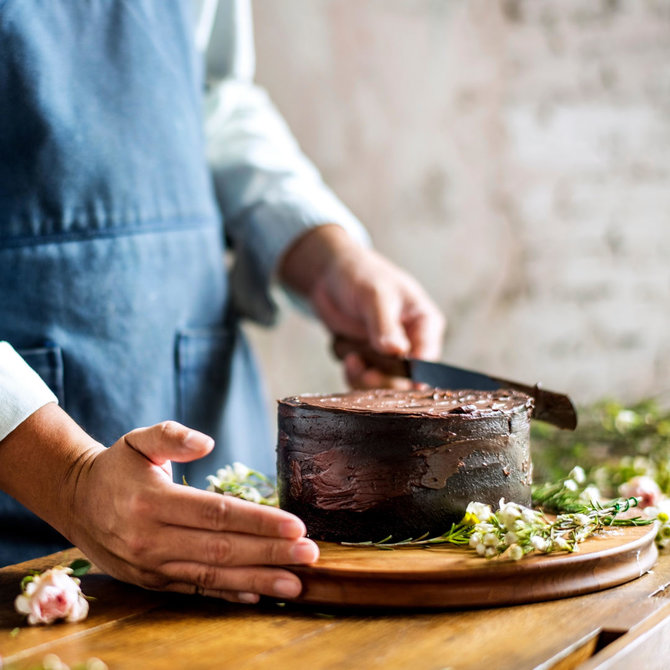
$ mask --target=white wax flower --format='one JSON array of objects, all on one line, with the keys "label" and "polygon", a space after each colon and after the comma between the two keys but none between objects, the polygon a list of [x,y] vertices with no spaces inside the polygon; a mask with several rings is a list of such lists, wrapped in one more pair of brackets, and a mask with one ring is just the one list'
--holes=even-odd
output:
[{"label": "white wax flower", "polygon": [[470,502],[466,509],[466,515],[472,515],[477,518],[477,522],[485,522],[489,520],[492,514],[491,506],[478,502]]},{"label": "white wax flower", "polygon": [[638,421],[638,418],[634,411],[623,409],[625,410],[620,410],[615,418],[615,427],[620,433],[624,433],[636,425]]},{"label": "white wax flower", "polygon": [[487,533],[483,538],[483,544],[488,547],[496,547],[498,544],[498,537],[493,533]]},{"label": "white wax flower", "polygon": [[245,480],[249,477],[252,472],[250,468],[243,464],[239,462],[233,462],[233,468],[234,476],[239,480]]},{"label": "white wax flower", "polygon": [[580,500],[590,503],[596,502],[600,501],[601,497],[601,493],[598,487],[593,485],[589,485],[583,490],[579,496]]},{"label": "white wax flower", "polygon": [[524,553],[522,547],[515,543],[514,543],[509,546],[508,551],[508,555],[511,560],[517,561],[523,558]]},{"label": "white wax flower", "polygon": [[578,484],[583,484],[586,479],[586,475],[584,469],[580,466],[575,466],[570,472],[568,476]]},{"label": "white wax flower", "polygon": [[518,542],[518,537],[516,533],[510,531],[510,532],[506,533],[504,538],[507,545],[511,547],[513,545]]},{"label": "white wax flower", "polygon": [[553,543],[555,548],[559,550],[566,551],[570,549],[570,545],[566,539],[560,536],[554,538]]},{"label": "white wax flower", "polygon": [[514,528],[514,522],[522,516],[522,510],[520,506],[513,502],[505,503],[504,499],[500,499],[500,508],[496,514],[502,525],[511,530]]}]

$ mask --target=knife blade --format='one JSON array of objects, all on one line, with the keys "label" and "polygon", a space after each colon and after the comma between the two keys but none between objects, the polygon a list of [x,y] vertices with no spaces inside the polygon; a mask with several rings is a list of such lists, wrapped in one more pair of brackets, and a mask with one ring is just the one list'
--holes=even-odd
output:
[{"label": "knife blade", "polygon": [[532,386],[499,377],[438,362],[425,361],[420,359],[382,354],[373,349],[366,342],[338,336],[333,341],[333,351],[340,360],[351,353],[356,353],[369,365],[388,375],[408,378],[415,382],[445,389],[467,389],[491,391],[503,388],[508,388],[523,392],[532,397],[535,402],[532,417],[549,423],[562,429],[573,430],[577,427],[577,415],[574,405],[567,395],[544,389],[539,382]]}]

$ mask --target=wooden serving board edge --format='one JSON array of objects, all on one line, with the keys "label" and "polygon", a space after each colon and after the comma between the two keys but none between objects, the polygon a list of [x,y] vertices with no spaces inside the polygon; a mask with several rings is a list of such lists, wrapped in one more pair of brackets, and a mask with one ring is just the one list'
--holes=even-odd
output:
[{"label": "wooden serving board edge", "polygon": [[288,567],[303,581],[303,591],[295,602],[307,604],[365,607],[422,608],[474,608],[531,603],[585,594],[616,586],[640,577],[653,567],[658,555],[654,541],[655,531],[650,530],[645,535],[618,548],[610,548],[581,555],[576,553],[524,559],[520,562],[490,563],[490,569],[429,571],[421,573],[391,572],[339,571],[335,568],[312,566],[296,566]]}]

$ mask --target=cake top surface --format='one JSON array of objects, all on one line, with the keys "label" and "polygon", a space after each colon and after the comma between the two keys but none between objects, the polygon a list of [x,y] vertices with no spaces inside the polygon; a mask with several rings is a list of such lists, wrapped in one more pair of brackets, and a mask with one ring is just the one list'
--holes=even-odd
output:
[{"label": "cake top surface", "polygon": [[281,400],[280,404],[296,407],[310,407],[370,414],[400,414],[442,417],[457,414],[475,416],[490,416],[528,410],[532,407],[533,401],[528,395],[509,389],[501,389],[494,391],[460,390],[449,390],[430,388],[426,390],[402,390],[384,389],[362,390],[327,395],[311,394],[289,397]]}]

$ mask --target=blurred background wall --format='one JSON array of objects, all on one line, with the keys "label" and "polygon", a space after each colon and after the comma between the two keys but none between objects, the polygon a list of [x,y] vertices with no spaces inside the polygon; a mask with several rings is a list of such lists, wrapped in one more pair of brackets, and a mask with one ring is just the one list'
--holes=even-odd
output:
[{"label": "blurred background wall", "polygon": [[[254,0],[259,82],[268,89],[306,151],[332,187],[367,226],[378,248],[419,278],[449,317],[443,360],[567,392],[580,404],[606,396],[628,401],[670,389],[670,0]],[[328,357],[329,340],[321,327],[292,312],[274,332],[250,329],[268,378],[270,400],[290,394],[345,389],[340,370]]]}]

